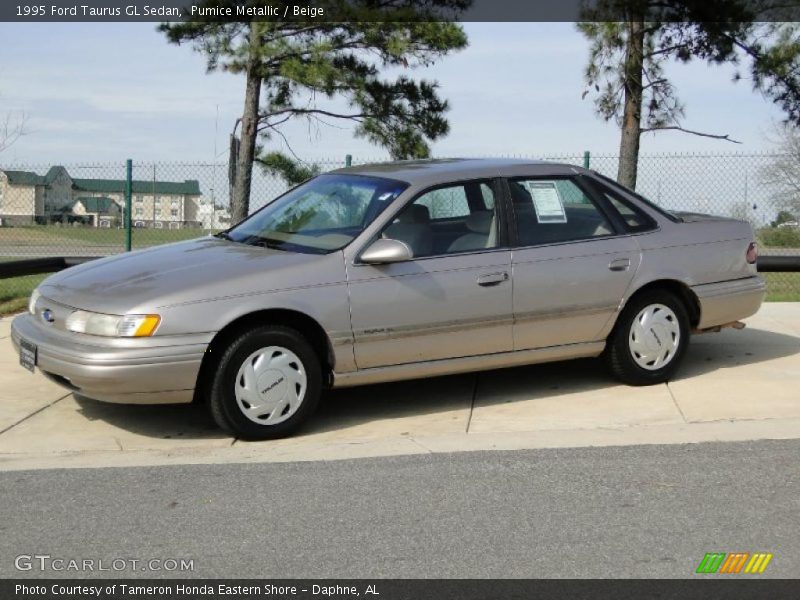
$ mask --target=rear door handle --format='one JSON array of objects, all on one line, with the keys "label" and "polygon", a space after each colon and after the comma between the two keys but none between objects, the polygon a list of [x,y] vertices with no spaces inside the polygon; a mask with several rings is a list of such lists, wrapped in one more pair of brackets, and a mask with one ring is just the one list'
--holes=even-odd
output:
[{"label": "rear door handle", "polygon": [[497,285],[506,281],[510,278],[507,272],[499,272],[497,273],[484,274],[478,277],[477,280],[478,285],[486,287],[491,286]]},{"label": "rear door handle", "polygon": [[609,268],[612,271],[625,271],[629,269],[631,263],[629,258],[621,258],[610,261]]}]

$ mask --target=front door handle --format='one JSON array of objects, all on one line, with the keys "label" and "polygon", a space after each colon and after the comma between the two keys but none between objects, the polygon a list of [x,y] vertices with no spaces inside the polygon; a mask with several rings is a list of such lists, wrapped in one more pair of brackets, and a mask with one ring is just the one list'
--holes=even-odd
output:
[{"label": "front door handle", "polygon": [[477,280],[478,285],[486,287],[491,286],[497,285],[506,281],[510,278],[507,272],[499,272],[497,273],[484,274],[478,277]]},{"label": "front door handle", "polygon": [[609,268],[612,271],[627,271],[630,267],[631,263],[629,258],[621,258],[610,261]]}]

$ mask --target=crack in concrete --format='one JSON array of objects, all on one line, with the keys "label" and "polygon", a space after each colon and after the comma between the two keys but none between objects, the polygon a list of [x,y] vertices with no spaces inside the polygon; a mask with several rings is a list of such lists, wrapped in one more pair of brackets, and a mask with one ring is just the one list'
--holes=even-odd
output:
[{"label": "crack in concrete", "polygon": [[24,422],[71,395],[71,392],[61,397],[29,414],[16,422],[1,430],[0,431],[0,436],[7,432]]},{"label": "crack in concrete", "polygon": [[675,397],[673,392],[670,387],[669,382],[666,382],[665,384],[670,396],[684,423],[689,423],[679,405]]},{"label": "crack in concrete", "polygon": [[470,408],[465,433],[469,433],[470,428],[473,415],[477,394],[480,373],[475,373],[475,379],[473,387]]},{"label": "crack in concrete", "polygon": [[433,450],[427,447],[423,444],[414,438],[412,437],[408,437],[405,439],[408,439],[421,448],[427,453],[429,454],[433,454],[434,452]]},{"label": "crack in concrete", "polygon": [[716,419],[693,421],[687,421],[687,424],[696,425],[719,423],[736,423],[745,422],[749,423],[771,421],[784,421],[788,417],[778,416],[772,416],[768,417],[748,417],[744,418],[734,417],[727,417]]}]

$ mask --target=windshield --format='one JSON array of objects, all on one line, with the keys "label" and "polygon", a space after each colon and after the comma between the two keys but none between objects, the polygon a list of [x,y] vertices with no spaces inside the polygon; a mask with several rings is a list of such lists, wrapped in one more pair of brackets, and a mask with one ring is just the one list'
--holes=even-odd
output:
[{"label": "windshield", "polygon": [[409,184],[382,178],[353,175],[325,174],[310,180],[275,200],[226,233],[223,237],[237,242],[291,251],[325,253],[343,248],[362,232]]}]

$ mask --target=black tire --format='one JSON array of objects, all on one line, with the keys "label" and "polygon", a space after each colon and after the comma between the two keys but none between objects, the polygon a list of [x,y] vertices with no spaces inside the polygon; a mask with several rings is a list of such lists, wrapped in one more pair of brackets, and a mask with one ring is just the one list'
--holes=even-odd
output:
[{"label": "black tire", "polygon": [[[322,390],[322,368],[319,359],[308,341],[296,330],[281,326],[262,326],[237,335],[223,352],[216,369],[212,376],[208,402],[212,418],[223,430],[243,440],[258,440],[275,439],[291,435],[307,421],[317,408]],[[305,391],[297,409],[288,419],[276,424],[260,424],[247,417],[238,403],[235,390],[237,375],[244,362],[254,353],[271,346],[287,349],[299,359],[306,378]]]},{"label": "black tire", "polygon": [[[673,294],[665,290],[651,290],[634,296],[627,304],[620,315],[608,340],[604,356],[606,362],[613,375],[620,381],[629,385],[638,386],[658,384],[668,381],[677,370],[686,352],[690,335],[689,317],[685,306],[682,301]],[[677,346],[667,363],[662,367],[650,370],[639,365],[634,357],[629,339],[634,322],[640,312],[649,306],[660,304],[670,309],[676,318],[680,334]]]}]

